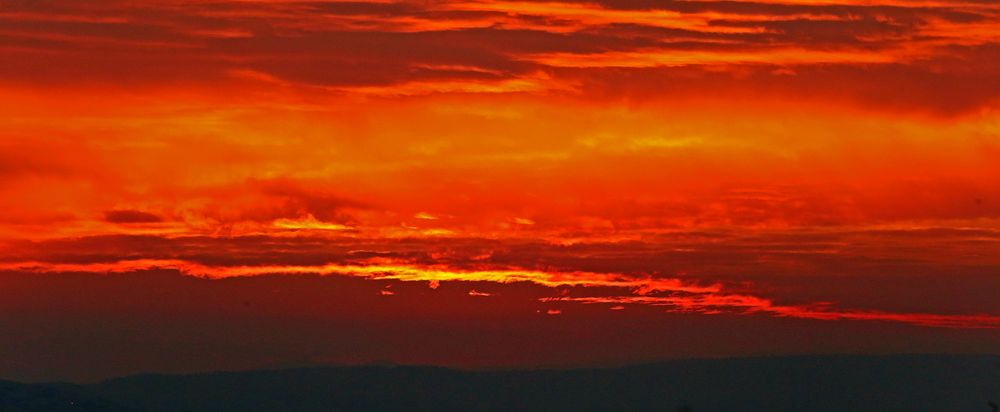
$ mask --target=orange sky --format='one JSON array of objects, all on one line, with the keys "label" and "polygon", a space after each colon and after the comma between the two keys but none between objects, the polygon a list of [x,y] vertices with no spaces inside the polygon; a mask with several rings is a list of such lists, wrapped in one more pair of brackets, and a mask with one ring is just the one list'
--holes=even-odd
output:
[{"label": "orange sky", "polygon": [[[616,328],[679,319],[705,337],[738,323],[751,330],[764,322],[795,320],[773,328],[776,343],[734,344],[700,352],[689,342],[650,348],[666,331],[631,338],[614,359],[583,349],[562,359],[549,353],[561,341],[530,325],[516,332],[552,343],[526,359],[482,343],[481,357],[339,347],[305,357],[307,362],[360,361],[376,357],[459,365],[536,364],[546,359],[578,364],[686,356],[833,351],[988,351],[1000,344],[1000,268],[1000,6],[991,1],[855,0],[831,1],[497,1],[355,2],[260,0],[99,0],[0,0],[0,301],[0,325],[15,330],[31,315],[59,324],[171,312],[219,310],[211,302],[185,303],[152,290],[133,293],[178,304],[156,309],[112,298],[102,275],[133,276],[162,272],[215,285],[199,298],[219,302],[234,299],[246,277],[260,277],[282,289],[314,274],[335,284],[357,278],[374,289],[354,293],[330,286],[319,299],[365,301],[344,322],[383,312],[396,321],[436,319],[472,336],[480,321],[527,316],[590,319],[610,334]],[[284,362],[301,348],[273,342],[216,368]],[[113,303],[58,305],[74,276],[91,276],[78,287]],[[58,376],[96,376],[165,366],[118,359],[120,369],[78,368]],[[276,311],[291,319],[327,319],[291,299]],[[830,332],[834,343],[789,339],[812,327]],[[24,365],[0,362],[0,375],[46,376]],[[872,327],[907,330],[881,343],[863,337]],[[503,301],[482,314],[469,308],[468,299]],[[319,346],[344,338],[300,330]],[[42,356],[26,344],[0,357]],[[414,338],[395,335],[374,339],[378,348]],[[399,307],[378,307],[391,299],[413,299],[413,307]],[[147,339],[166,348],[178,342],[155,334]],[[95,344],[63,337],[86,353]],[[179,318],[168,329],[199,329]],[[473,310],[467,317],[436,309]],[[121,333],[93,332],[98,341]],[[454,286],[459,294],[430,293]]]}]

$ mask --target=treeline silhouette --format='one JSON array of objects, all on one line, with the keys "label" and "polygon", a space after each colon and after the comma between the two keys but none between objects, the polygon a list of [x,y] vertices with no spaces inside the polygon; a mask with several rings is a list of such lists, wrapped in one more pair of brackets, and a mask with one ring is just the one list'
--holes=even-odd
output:
[{"label": "treeline silhouette", "polygon": [[758,358],[710,360],[686,360],[604,369],[471,371],[434,367],[379,365],[176,375],[136,375],[88,385],[57,384],[28,384],[0,381],[0,411],[192,411],[548,411],[624,411],[693,412],[736,411],[884,412],[901,411],[998,411],[993,401],[1000,393],[1000,356],[826,356],[822,357]]}]

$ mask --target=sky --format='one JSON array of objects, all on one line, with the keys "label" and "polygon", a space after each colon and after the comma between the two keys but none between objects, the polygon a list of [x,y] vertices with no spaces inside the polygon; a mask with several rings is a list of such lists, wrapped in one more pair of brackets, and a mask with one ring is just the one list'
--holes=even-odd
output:
[{"label": "sky", "polygon": [[310,365],[391,362],[478,368],[604,366],[678,358],[833,353],[999,353],[1000,325],[1000,5],[990,0],[633,0],[563,1],[0,0],[0,379],[85,381],[138,372],[186,372]]}]

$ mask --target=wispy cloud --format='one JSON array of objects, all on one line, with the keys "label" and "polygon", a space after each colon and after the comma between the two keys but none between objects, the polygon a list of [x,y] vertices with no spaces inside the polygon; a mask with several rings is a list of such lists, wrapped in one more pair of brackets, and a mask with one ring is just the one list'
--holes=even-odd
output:
[{"label": "wispy cloud", "polygon": [[[703,285],[670,278],[630,275],[616,273],[543,271],[527,269],[461,269],[438,265],[419,265],[376,258],[352,264],[229,266],[211,266],[180,260],[127,260],[104,263],[69,263],[13,262],[0,265],[0,270],[45,273],[124,273],[163,269],[176,270],[187,275],[215,279],[271,275],[333,275],[359,277],[372,280],[393,280],[405,282],[431,282],[437,286],[442,282],[467,282],[509,284],[524,282],[551,288],[573,287],[574,296],[557,296],[541,298],[541,302],[573,302],[589,304],[606,304],[612,307],[623,304],[660,306],[671,312],[711,314],[728,313],[750,315],[756,314],[826,321],[847,320],[889,321],[924,326],[955,328],[1000,328],[1000,317],[986,314],[952,315],[924,313],[896,313],[883,311],[841,310],[828,303],[818,303],[799,305],[780,305],[767,298],[748,294],[730,292],[721,284]],[[592,289],[604,293],[599,296],[578,296]],[[472,290],[469,296],[487,296],[491,294]],[[394,291],[382,289],[380,295],[396,295]],[[548,314],[559,314],[561,310],[549,309]]]}]

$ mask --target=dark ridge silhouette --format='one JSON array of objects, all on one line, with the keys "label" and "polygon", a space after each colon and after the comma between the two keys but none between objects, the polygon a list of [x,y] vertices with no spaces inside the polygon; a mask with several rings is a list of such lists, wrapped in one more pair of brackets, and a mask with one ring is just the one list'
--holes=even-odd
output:
[{"label": "dark ridge silhouette", "polygon": [[686,412],[739,411],[883,412],[902,411],[997,411],[993,399],[1000,395],[1000,356],[843,356],[685,360],[603,369],[472,371],[436,367],[379,365],[173,375],[139,375],[113,379],[92,385],[0,383],[0,411],[439,411],[682,411]]},{"label": "dark ridge silhouette", "polygon": [[5,381],[0,381],[0,411],[4,412],[55,411],[70,411],[87,412],[94,411],[123,412],[138,411],[143,409],[129,408],[104,398],[96,394],[86,387],[68,384],[27,384]]}]

